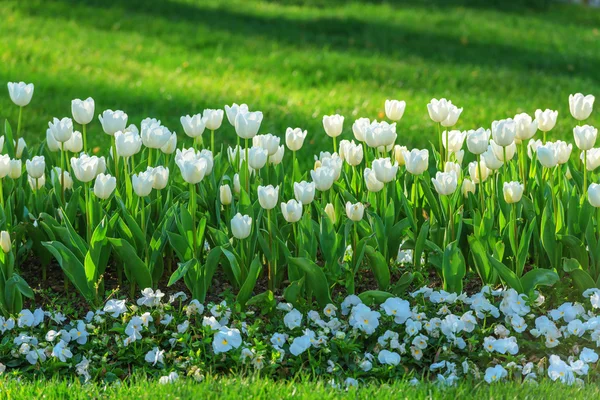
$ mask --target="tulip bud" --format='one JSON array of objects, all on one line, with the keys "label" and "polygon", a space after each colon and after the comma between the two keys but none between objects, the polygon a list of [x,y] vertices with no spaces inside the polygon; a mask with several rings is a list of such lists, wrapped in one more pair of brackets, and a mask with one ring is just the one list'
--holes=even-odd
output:
[{"label": "tulip bud", "polygon": [[533,155],[537,153],[537,148],[543,144],[541,140],[538,140],[530,139],[528,144],[527,147],[527,153],[529,158],[533,160]]},{"label": "tulip bud", "polygon": [[352,203],[348,201],[346,204],[346,211],[347,217],[351,220],[355,222],[358,222],[362,220],[364,213],[364,205],[360,202],[353,204]]},{"label": "tulip bud", "polygon": [[514,119],[516,130],[516,138],[521,141],[525,141],[531,139],[536,133],[538,128],[536,120],[532,120],[531,116],[525,113],[515,115]]},{"label": "tulip bud", "polygon": [[524,187],[522,183],[512,181],[514,182],[504,182],[503,190],[506,203],[510,204],[519,202],[523,196]]},{"label": "tulip bud", "polygon": [[96,177],[93,190],[95,195],[99,198],[104,200],[108,199],[116,188],[116,178],[110,175],[106,175],[101,173]]},{"label": "tulip bud", "polygon": [[67,141],[71,138],[73,131],[73,124],[71,119],[66,117],[60,120],[56,118],[53,118],[53,121],[48,123],[50,129],[55,140],[59,142],[59,143],[63,143]]},{"label": "tulip bud", "polygon": [[293,129],[288,127],[286,130],[286,146],[292,151],[297,151],[301,149],[303,145],[305,139],[307,135],[307,130],[302,131],[301,128],[297,128]]},{"label": "tulip bud", "polygon": [[124,112],[119,110],[115,111],[108,109],[110,110],[106,110],[98,117],[105,133],[109,135],[113,136],[116,132],[125,130],[127,123],[128,116]]},{"label": "tulip bud", "polygon": [[589,185],[588,192],[588,200],[591,205],[596,208],[600,207],[600,184],[592,183]]},{"label": "tulip bud", "polygon": [[255,170],[258,170],[265,166],[268,156],[268,151],[260,147],[254,146],[249,149],[248,156],[248,163],[251,168]]},{"label": "tulip bud", "polygon": [[296,200],[300,202],[304,205],[307,205],[313,202],[315,195],[315,183],[313,182],[309,183],[305,181],[300,182],[295,182],[293,186],[294,188],[294,193]]},{"label": "tulip bud", "polygon": [[12,250],[12,245],[10,235],[8,231],[3,231],[1,232],[0,233],[0,244],[4,253],[8,253]]},{"label": "tulip bud", "polygon": [[469,193],[473,193],[474,194],[476,189],[476,185],[469,179],[464,179],[462,184],[461,191],[464,197],[467,198]]},{"label": "tulip bud", "polygon": [[393,149],[393,155],[395,160],[398,165],[399,166],[403,166],[405,165],[405,161],[404,157],[403,152],[408,150],[406,146],[395,145]]},{"label": "tulip bud", "polygon": [[84,100],[76,99],[72,100],[72,114],[73,118],[78,124],[85,125],[89,124],[92,120],[94,115],[95,108],[95,104],[94,100],[90,96]]},{"label": "tulip bud", "polygon": [[394,121],[398,121],[402,118],[405,111],[406,103],[405,101],[391,100],[385,100],[385,113],[388,119]]},{"label": "tulip bud", "polygon": [[64,149],[67,151],[74,153],[80,153],[83,149],[83,140],[81,132],[77,131],[74,131],[70,139],[64,143]]},{"label": "tulip bud", "polygon": [[442,134],[442,139],[443,147],[451,153],[455,153],[461,150],[465,140],[467,132],[462,132],[458,130],[453,130],[448,132],[444,131]]},{"label": "tulip bud", "polygon": [[10,157],[7,155],[0,155],[0,179],[5,177],[9,174],[10,168]]},{"label": "tulip bud", "polygon": [[535,111],[535,115],[538,125],[539,130],[544,131],[542,132],[547,132],[554,128],[557,119],[558,111],[554,111],[547,109],[543,111],[539,109]]},{"label": "tulip bud", "polygon": [[61,146],[58,141],[54,138],[52,131],[49,127],[46,131],[46,144],[49,151],[53,152],[57,152],[61,150]]},{"label": "tulip bud", "polygon": [[[169,169],[165,167],[161,166],[156,167],[151,169],[153,180],[153,189],[158,190],[162,190],[167,186],[169,178]],[[150,169],[150,167],[147,168]]]},{"label": "tulip bud", "polygon": [[44,174],[45,168],[45,160],[44,156],[36,156],[29,160],[26,161],[26,169],[30,177],[34,179],[40,178]]},{"label": "tulip bud", "polygon": [[378,181],[385,183],[383,184],[390,182],[395,179],[397,173],[398,167],[397,163],[391,164],[390,158],[381,158],[374,160],[372,164],[375,175]]},{"label": "tulip bud", "polygon": [[149,195],[152,190],[154,181],[152,171],[145,171],[138,174],[134,174],[132,177],[132,184],[134,192],[140,197],[144,197]]},{"label": "tulip bud", "polygon": [[597,129],[593,127],[588,125],[582,126],[576,126],[573,130],[575,142],[577,146],[580,150],[589,150],[594,147],[597,137]]},{"label": "tulip bud", "polygon": [[240,213],[237,213],[231,221],[231,230],[234,237],[241,240],[246,238],[250,235],[252,226],[252,218],[247,215],[242,216]]},{"label": "tulip bud", "polygon": [[238,113],[247,113],[249,110],[247,104],[243,104],[239,105],[233,102],[232,106],[225,105],[225,110],[229,123],[233,126],[235,126],[235,120],[237,116]]},{"label": "tulip bud", "polygon": [[14,140],[13,142],[15,146],[15,154],[16,158],[21,158],[24,150],[27,146],[25,141],[23,137],[19,138],[17,143],[14,143]]},{"label": "tulip bud", "polygon": [[262,123],[263,115],[261,111],[254,112],[238,113],[236,117],[235,124],[235,129],[238,136],[243,139],[250,139],[254,137],[258,132]]},{"label": "tulip bud", "polygon": [[202,135],[206,127],[206,119],[203,118],[201,114],[197,114],[192,116],[187,115],[180,118],[180,121],[185,133],[189,137],[194,138],[198,137]]},{"label": "tulip bud", "polygon": [[404,150],[403,154],[407,171],[414,175],[420,175],[427,169],[428,165],[428,158],[429,154],[427,149],[420,150],[414,149],[409,152]]},{"label": "tulip bud", "polygon": [[239,195],[241,191],[241,187],[239,174],[235,173],[237,174],[234,174],[233,183],[234,192]]},{"label": "tulip bud", "polygon": [[371,192],[378,192],[382,190],[385,184],[377,179],[375,171],[369,168],[365,168],[363,174],[365,181],[366,186],[368,191]]},{"label": "tulip bud", "polygon": [[440,172],[438,171],[435,178],[432,178],[432,182],[437,192],[441,195],[449,195],[455,192],[457,185],[457,176],[454,171],[448,172]]},{"label": "tulip bud", "polygon": [[330,203],[329,203],[326,205],[324,210],[326,214],[335,225],[336,219],[335,210],[332,204]]},{"label": "tulip bud", "polygon": [[600,148],[593,148],[589,150],[588,149],[585,153],[583,152],[581,153],[580,158],[583,163],[584,159],[584,154],[588,155],[587,156],[587,170],[591,172],[600,166]]},{"label": "tulip bud", "polygon": [[34,89],[34,85],[30,83],[31,84],[26,84],[23,82],[16,83],[12,82],[8,82],[8,89],[10,97],[14,104],[21,107],[27,106],[30,102],[33,95]]},{"label": "tulip bud", "polygon": [[140,151],[142,144],[141,137],[137,133],[133,132],[125,132],[119,131],[114,134],[117,155],[124,158],[128,158],[136,154]]},{"label": "tulip bud", "polygon": [[[483,158],[479,166],[477,161],[469,163],[468,168],[470,177],[473,182],[478,184],[486,181],[490,173],[490,169],[488,168],[484,159]],[[480,177],[479,170],[481,170],[481,175]]]},{"label": "tulip bud", "polygon": [[448,107],[448,114],[446,118],[442,121],[440,123],[442,126],[447,127],[451,127],[455,125],[456,124],[459,117],[463,110],[463,108],[458,108],[454,105],[449,102]]},{"label": "tulip bud", "polygon": [[366,131],[369,127],[371,124],[370,120],[367,118],[360,118],[356,120],[352,126],[353,133],[355,137],[359,142],[363,142],[365,141],[365,137]]},{"label": "tulip bud", "polygon": [[327,115],[323,116],[323,126],[325,131],[328,136],[333,138],[338,136],[342,133],[343,127],[344,117],[340,115],[337,114],[329,116]]},{"label": "tulip bud", "polygon": [[45,175],[40,176],[42,177],[37,178],[37,179],[30,176],[28,176],[28,181],[32,190],[36,191],[44,187],[45,185]]},{"label": "tulip bud", "polygon": [[54,167],[51,171],[51,181],[53,185],[56,180],[58,180],[59,187],[63,187],[63,184],[65,189],[72,189],[73,185],[73,180],[69,172],[65,171],[64,174],[64,185],[63,182],[63,173],[60,167]]},{"label": "tulip bud", "polygon": [[469,151],[474,154],[477,155],[485,153],[487,151],[491,134],[491,131],[483,128],[480,128],[476,130],[471,130],[467,131],[467,146]]},{"label": "tulip bud", "polygon": [[430,102],[427,106],[428,112],[431,119],[435,122],[440,123],[445,120],[448,116],[449,112],[449,106],[451,105],[451,101],[449,101],[444,98],[438,100],[434,98]]},{"label": "tulip bud", "polygon": [[268,210],[273,209],[277,203],[279,190],[279,186],[275,187],[269,185],[267,186],[259,186],[257,192],[258,190],[258,196],[259,202],[262,208]]},{"label": "tulip bud", "polygon": [[224,112],[220,109],[205,109],[203,112],[203,118],[206,122],[206,128],[213,131],[218,129],[221,126]]},{"label": "tulip bud", "polygon": [[284,147],[282,144],[280,147],[279,145],[277,152],[273,155],[268,157],[268,163],[271,165],[278,165],[282,162],[284,154]]},{"label": "tulip bud", "polygon": [[232,202],[232,198],[233,198],[230,186],[228,185],[221,185],[220,188],[220,200],[221,204],[226,205],[230,205]]},{"label": "tulip bud", "polygon": [[271,156],[277,152],[279,148],[280,138],[269,133],[269,134],[259,135],[253,136],[253,146],[260,147],[267,151],[268,155]]},{"label": "tulip bud", "polygon": [[281,205],[281,209],[285,220],[289,223],[293,223],[299,221],[302,216],[302,204],[296,200],[292,199],[286,203],[282,202]]},{"label": "tulip bud", "polygon": [[322,166],[310,171],[312,179],[315,184],[316,189],[320,191],[325,191],[330,189],[335,179],[335,172],[331,167]]},{"label": "tulip bud", "polygon": [[460,164],[452,162],[448,161],[450,162],[446,162],[444,166],[444,172],[453,172],[455,173],[457,177],[461,176],[462,169]]},{"label": "tulip bud", "polygon": [[571,114],[575,119],[579,120],[583,120],[587,119],[590,115],[592,111],[595,98],[593,95],[589,95],[585,96],[581,93],[577,93],[577,94],[569,96],[569,106]]},{"label": "tulip bud", "polygon": [[22,172],[22,161],[17,159],[11,159],[9,163],[9,167],[8,176],[12,179],[17,179],[21,176]]}]

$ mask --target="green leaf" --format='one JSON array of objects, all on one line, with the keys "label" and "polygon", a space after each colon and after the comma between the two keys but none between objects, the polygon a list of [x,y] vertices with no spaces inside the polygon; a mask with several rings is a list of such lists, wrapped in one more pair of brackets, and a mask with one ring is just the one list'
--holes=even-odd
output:
[{"label": "green leaf", "polygon": [[389,298],[394,297],[394,294],[388,292],[382,291],[372,290],[370,291],[366,291],[358,295],[358,296],[364,304],[368,306],[377,305],[382,303]]},{"label": "green leaf", "polygon": [[547,206],[544,210],[542,215],[541,234],[542,244],[550,260],[551,266],[556,269],[557,265],[557,252],[556,229],[553,218],[551,207]]},{"label": "green leaf", "polygon": [[367,245],[365,251],[365,255],[367,259],[367,263],[370,267],[378,284],[379,290],[387,290],[390,285],[390,272],[388,264],[386,260],[382,254],[374,249],[372,246]]},{"label": "green leaf", "polygon": [[299,297],[302,291],[305,280],[304,275],[301,279],[291,282],[289,286],[285,289],[283,294],[286,301],[295,305],[297,305]]},{"label": "green leaf", "polygon": [[582,292],[588,289],[597,287],[593,278],[584,270],[582,268],[578,260],[573,258],[569,259],[565,258],[563,264],[563,270],[570,275],[578,289]]},{"label": "green leaf", "polygon": [[93,303],[95,300],[94,294],[88,285],[83,264],[62,242],[53,241],[41,243],[53,254],[65,274],[73,284],[79,291],[89,302]]},{"label": "green leaf", "polygon": [[415,263],[419,263],[421,259],[421,256],[425,247],[425,244],[429,231],[430,224],[429,221],[425,221],[422,225],[417,238],[416,239],[415,244],[414,255],[413,255]]},{"label": "green leaf", "polygon": [[138,286],[142,290],[146,288],[153,287],[152,279],[149,268],[146,265],[139,257],[135,248],[128,242],[122,239],[113,238],[109,238],[110,243],[117,254],[122,261],[125,269],[129,272],[129,276],[133,279]]},{"label": "green leaf", "polygon": [[493,267],[498,273],[503,280],[512,288],[520,293],[524,293],[524,289],[519,279],[514,272],[507,267],[501,262],[497,260],[492,256],[488,254],[488,259]]},{"label": "green leaf", "polygon": [[27,282],[20,276],[14,273],[11,278],[6,281],[6,291],[9,292],[16,288],[22,295],[32,299],[35,297],[33,291]]},{"label": "green leaf", "polygon": [[237,302],[243,307],[250,298],[255,287],[259,275],[262,269],[262,265],[258,256],[256,256],[252,262],[249,270],[248,275],[245,281],[240,289],[236,298]]},{"label": "green leaf", "polygon": [[305,258],[292,257],[289,261],[290,263],[295,265],[306,273],[306,278],[307,288],[313,291],[318,302],[321,307],[325,307],[327,304],[332,303],[327,279],[322,269],[313,262]]},{"label": "green leaf", "polygon": [[540,286],[551,286],[555,284],[559,279],[558,274],[554,271],[549,269],[541,268],[537,268],[528,272],[521,278],[521,282],[524,292],[529,295],[533,294],[533,290]]},{"label": "green leaf", "polygon": [[479,275],[482,280],[483,284],[491,284],[492,276],[492,268],[490,263],[488,259],[487,253],[483,244],[478,238],[473,235],[469,235],[467,238],[475,264],[475,266]]},{"label": "green leaf", "polygon": [[4,137],[5,135],[4,146],[6,147],[7,153],[10,157],[12,159],[16,158],[15,157],[15,149],[14,140],[12,132],[12,129],[8,120],[8,119],[5,120],[4,129]]},{"label": "green leaf", "polygon": [[443,273],[444,287],[445,290],[453,293],[462,293],[463,285],[462,281],[466,273],[466,263],[461,251],[457,246],[456,242],[452,242],[445,248],[442,269]]}]

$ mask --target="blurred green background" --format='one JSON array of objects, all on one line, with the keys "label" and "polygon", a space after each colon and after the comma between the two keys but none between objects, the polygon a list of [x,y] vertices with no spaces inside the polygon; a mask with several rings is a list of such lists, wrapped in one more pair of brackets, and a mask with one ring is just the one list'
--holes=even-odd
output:
[{"label": "blurred green background", "polygon": [[[572,138],[572,127],[576,124],[568,112],[568,94],[578,92],[600,96],[600,10],[577,5],[536,1],[445,0],[377,1],[314,0],[310,1],[194,0],[31,0],[0,1],[0,81],[29,81],[35,84],[34,98],[24,113],[25,138],[31,146],[44,139],[48,121],[53,117],[70,116],[70,99],[92,96],[96,102],[96,114],[107,108],[124,110],[133,124],[148,116],[160,118],[166,126],[184,136],[178,117],[237,102],[265,112],[261,133],[271,132],[283,137],[286,127],[302,127],[310,132],[302,157],[309,161],[315,151],[332,147],[322,128],[321,116],[338,112],[346,117],[343,138],[352,138],[351,125],[357,117],[382,118],[385,98],[407,101],[407,111],[398,126],[398,143],[417,148],[436,141],[436,128],[429,119],[425,106],[432,97],[446,97],[464,109],[456,129],[489,127],[492,120],[514,116],[518,111],[533,114],[536,108],[559,109],[559,122],[549,138]],[[0,100],[0,118],[7,118],[16,126],[17,107],[11,103],[5,85]],[[88,133],[91,143],[103,147],[109,141],[96,118]],[[225,121],[217,136],[229,144],[235,143],[234,129]],[[600,114],[597,110],[586,123],[598,125]]]}]

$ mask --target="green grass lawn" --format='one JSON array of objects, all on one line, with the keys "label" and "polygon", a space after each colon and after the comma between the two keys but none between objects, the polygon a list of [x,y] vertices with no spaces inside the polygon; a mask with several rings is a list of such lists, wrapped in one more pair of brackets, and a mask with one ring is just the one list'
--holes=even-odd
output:
[{"label": "green grass lawn", "polygon": [[[435,140],[436,129],[427,116],[426,105],[432,97],[446,97],[465,109],[457,126],[458,130],[490,125],[491,121],[523,112],[533,113],[537,107],[559,109],[559,121],[550,138],[571,138],[575,122],[568,113],[568,94],[578,92],[600,95],[600,10],[558,3],[544,9],[523,7],[520,0],[498,8],[500,2],[485,0],[344,1],[321,0],[303,1],[199,0],[20,0],[0,2],[0,82],[25,80],[37,85],[32,103],[24,112],[25,134],[30,145],[43,139],[50,117],[70,116],[70,101],[74,98],[95,97],[97,114],[107,108],[125,110],[136,125],[146,116],[156,117],[183,136],[178,117],[242,101],[266,114],[261,132],[282,135],[288,126],[308,128],[310,145],[303,159],[308,160],[317,149],[331,146],[321,127],[322,114],[341,113],[347,117],[343,137],[351,139],[351,123],[360,116],[382,119],[385,98],[405,99],[409,106],[399,126],[398,143],[422,147]],[[0,100],[0,117],[16,122],[16,111],[5,88]],[[89,132],[91,143],[104,146],[109,141],[96,120]],[[226,124],[218,135],[229,144],[235,142],[233,128]],[[596,111],[586,123],[599,125],[600,114]]]},{"label": "green grass lawn", "polygon": [[379,399],[465,399],[469,398],[490,399],[512,399],[517,396],[521,399],[560,399],[597,398],[600,394],[600,389],[592,384],[583,388],[565,386],[558,383],[545,382],[539,385],[508,383],[500,383],[489,385],[484,382],[478,384],[466,383],[451,388],[430,384],[425,384],[415,387],[406,382],[398,382],[383,385],[374,383],[361,385],[358,389],[334,389],[326,382],[321,381],[285,382],[275,382],[264,379],[228,378],[211,379],[200,384],[192,381],[180,382],[169,385],[161,385],[153,381],[138,380],[130,384],[108,385],[70,383],[66,381],[54,381],[38,382],[25,385],[14,380],[0,380],[0,397],[7,399],[32,399],[36,398],[53,399],[91,399],[111,398],[122,399],[234,399],[282,399],[286,398],[323,400],[340,398]]}]

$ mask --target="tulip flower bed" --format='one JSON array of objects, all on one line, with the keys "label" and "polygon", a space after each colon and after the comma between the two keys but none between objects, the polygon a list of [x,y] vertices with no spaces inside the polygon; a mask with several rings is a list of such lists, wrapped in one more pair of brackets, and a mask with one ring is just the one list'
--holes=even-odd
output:
[{"label": "tulip flower bed", "polygon": [[[347,386],[367,378],[429,380],[451,386],[461,379],[535,381],[544,377],[570,385],[595,379],[600,330],[595,312],[600,305],[600,186],[598,180],[600,149],[594,147],[598,130],[582,123],[572,128],[575,145],[545,140],[558,118],[557,111],[541,110],[493,122],[490,129],[454,130],[463,109],[444,99],[429,102],[431,149],[409,149],[396,143],[406,104],[393,99],[385,102],[386,122],[359,118],[348,129],[341,115],[323,116],[323,134],[331,138],[331,147],[316,155],[303,153],[307,130],[289,127],[283,136],[259,133],[264,114],[236,104],[181,117],[182,136],[149,117],[134,126],[123,111],[104,110],[98,117],[99,126],[111,139],[111,146],[95,156],[87,146],[87,131],[94,122],[95,100],[72,100],[71,116],[49,122],[44,142],[28,147],[20,130],[35,88],[22,82],[8,84],[10,97],[17,107],[16,124],[6,121],[0,163],[0,246],[1,367],[16,376],[78,375],[83,381],[124,379],[134,366],[168,384],[186,376],[200,381],[206,372],[255,371],[273,378],[309,371]],[[62,269],[65,290],[76,291],[88,304],[90,313],[71,315],[36,307],[35,292],[23,277],[32,263],[40,267],[43,282],[51,269]],[[595,97],[576,94],[568,98],[574,124],[590,117]],[[229,145],[216,141],[225,117],[237,135],[237,143]],[[186,287],[166,300],[159,283]],[[301,170],[299,157],[314,157],[314,169]],[[126,290],[110,292],[106,283],[110,283]]]}]

